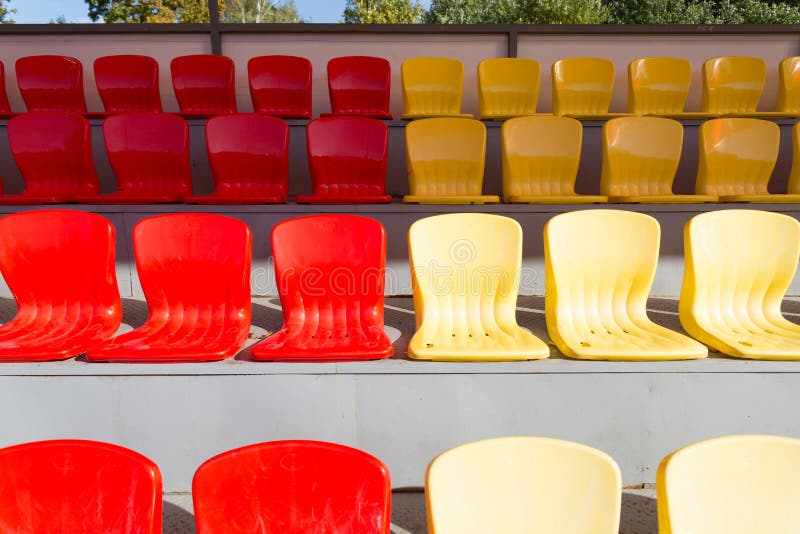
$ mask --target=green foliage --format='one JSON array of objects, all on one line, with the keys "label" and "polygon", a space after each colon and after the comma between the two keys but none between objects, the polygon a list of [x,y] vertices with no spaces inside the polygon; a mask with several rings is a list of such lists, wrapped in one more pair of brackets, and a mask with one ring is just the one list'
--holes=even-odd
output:
[{"label": "green foliage", "polygon": [[347,0],[343,14],[344,23],[379,24],[410,24],[421,23],[425,12],[423,7],[418,1],[406,0]]},{"label": "green foliage", "polygon": [[[84,0],[88,6],[88,15],[94,22],[102,18],[107,23],[123,22],[134,23],[170,23],[174,22],[191,23],[202,23],[210,21],[207,6],[207,0]],[[224,2],[220,0],[220,10],[224,10]]]},{"label": "green foliage", "polygon": [[294,0],[273,1],[269,0],[227,0],[226,8],[221,15],[221,21],[231,23],[291,23],[304,22],[300,18]]},{"label": "green foliage", "polygon": [[9,16],[17,11],[15,9],[8,8],[5,4],[5,0],[0,0],[0,24],[14,24],[14,20],[10,19]]}]

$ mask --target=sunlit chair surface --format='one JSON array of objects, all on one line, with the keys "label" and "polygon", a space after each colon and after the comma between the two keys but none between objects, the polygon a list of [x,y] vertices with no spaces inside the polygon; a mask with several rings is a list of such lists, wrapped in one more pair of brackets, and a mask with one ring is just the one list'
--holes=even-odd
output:
[{"label": "sunlit chair surface", "polygon": [[532,360],[549,357],[549,349],[545,343],[519,326],[516,320],[516,304],[520,281],[522,250],[522,229],[514,219],[495,215],[475,213],[462,213],[433,216],[416,221],[409,230],[409,251],[413,295],[417,330],[408,347],[408,356],[412,359],[454,361]]},{"label": "sunlit chair surface", "polygon": [[335,115],[349,115],[364,116],[379,119],[392,119],[390,109],[391,67],[389,61],[383,58],[366,56],[346,56],[331,59],[327,65],[328,83],[331,108],[331,113]]},{"label": "sunlit chair surface", "polygon": [[7,95],[6,81],[4,64],[0,61],[0,114],[10,114],[11,112],[10,106]]},{"label": "sunlit chair surface", "polygon": [[113,113],[136,112],[161,112],[162,108],[160,96],[158,63],[153,57],[138,55],[112,55],[98,58],[94,61],[94,72],[95,82],[106,112]]},{"label": "sunlit chair surface", "polygon": [[631,61],[628,66],[628,93],[627,112],[639,115],[654,114],[678,115],[683,112],[689,91],[692,73],[690,61],[682,58],[662,57],[648,57]]},{"label": "sunlit chair surface", "polygon": [[74,202],[83,197],[97,194],[99,187],[91,146],[91,127],[88,121],[80,115],[62,112],[33,112],[15,116],[9,120],[7,128],[11,153],[25,183],[22,193],[0,195],[0,204],[37,204],[67,202]]},{"label": "sunlit chair surface", "polygon": [[184,201],[190,203],[213,204],[253,204],[286,202],[288,194],[288,157],[289,127],[283,119],[255,114],[230,114],[210,118],[205,125],[207,153],[215,187],[212,194],[187,196]]},{"label": "sunlit chair surface", "polygon": [[248,62],[248,74],[250,91],[255,112],[288,119],[310,119],[312,112],[312,65],[308,59],[300,57],[280,55],[252,57]]},{"label": "sunlit chair surface", "polygon": [[0,449],[0,527],[3,531],[21,534],[34,534],[38,533],[65,534],[85,532],[124,534],[160,534],[162,530],[162,481],[158,467],[151,460],[136,452],[113,444],[82,440],[53,440],[21,444]]},{"label": "sunlit chair surface", "polygon": [[613,61],[601,58],[582,57],[559,59],[552,66],[552,113],[557,115],[594,116],[609,116],[609,109],[612,97],[614,82],[614,65]]},{"label": "sunlit chair surface", "polygon": [[45,210],[17,213],[0,218],[0,270],[16,301],[17,313],[13,319],[0,326],[0,361],[40,361],[64,359],[76,356],[113,336],[121,323],[122,310],[115,272],[115,233],[113,225],[101,216],[78,211]]},{"label": "sunlit chair surface", "polygon": [[684,232],[685,254],[684,277],[679,306],[680,322],[690,335],[723,354],[743,358],[785,360],[800,360],[800,327],[784,318],[781,312],[781,304],[795,273],[800,255],[800,222],[786,215],[752,210],[721,210],[695,216],[686,224]]},{"label": "sunlit chair surface", "polygon": [[116,337],[101,346],[87,352],[88,359],[93,361],[152,362],[208,361],[224,359],[235,354],[243,345],[249,333],[251,314],[250,293],[251,233],[247,225],[236,219],[219,215],[195,213],[183,213],[149,217],[138,222],[133,229],[133,244],[137,272],[147,303],[149,316],[141,327]]},{"label": "sunlit chair surface", "polygon": [[296,196],[296,203],[328,204],[389,203],[392,199],[386,192],[386,176],[388,152],[388,128],[385,123],[372,118],[349,116],[329,116],[311,121],[307,126],[307,147],[313,194]]},{"label": "sunlit chair surface", "polygon": [[385,231],[380,223],[372,219],[350,215],[318,215],[291,219],[273,227],[271,240],[275,272],[284,320],[283,328],[252,348],[253,359],[261,360],[337,361],[379,359],[393,355],[392,345],[384,330],[384,284],[386,253]]},{"label": "sunlit chair surface", "polygon": [[17,60],[15,66],[18,87],[27,107],[28,111],[53,111],[86,113],[86,106],[83,85],[83,70],[81,62],[73,57],[54,55],[23,56]]},{"label": "sunlit chair surface", "polygon": [[668,203],[684,203],[715,202],[718,197],[711,195],[673,194],[672,189],[673,181],[679,165],[683,146],[683,126],[677,121],[665,117],[617,117],[606,122],[603,127],[603,157],[600,192],[608,197],[611,202]]},{"label": "sunlit chair surface", "polygon": [[210,54],[198,54],[175,57],[170,63],[173,88],[182,114],[211,115],[233,113],[237,112],[235,89],[234,63],[229,57]]},{"label": "sunlit chair surface", "polygon": [[208,460],[199,467],[194,477],[192,490],[195,518],[198,534],[242,534],[265,533],[300,534],[317,533],[390,534],[391,488],[389,470],[380,460],[362,451],[333,443],[297,440],[260,443],[225,452]]},{"label": "sunlit chair surface", "polygon": [[700,111],[718,114],[736,114],[741,113],[748,114],[755,113],[765,85],[766,77],[766,63],[760,58],[750,57],[731,56],[708,59],[703,63],[703,91]]},{"label": "sunlit chair surface", "polygon": [[597,195],[580,195],[575,193],[574,188],[580,160],[582,141],[582,127],[580,122],[568,117],[546,116],[512,118],[504,122],[501,128],[501,137],[503,164],[503,197],[506,202],[561,204],[606,202],[606,197]]},{"label": "sunlit chair surface", "polygon": [[406,126],[405,131],[410,194],[403,197],[403,201],[432,204],[478,204],[499,202],[499,195],[483,195],[482,191],[486,146],[486,127],[480,121],[461,118],[430,118],[412,122]]},{"label": "sunlit chair surface", "polygon": [[800,55],[783,59],[780,63],[779,70],[779,88],[776,111],[795,114],[800,114]]},{"label": "sunlit chair surface", "polygon": [[431,117],[472,117],[472,114],[461,114],[464,78],[463,65],[461,61],[449,58],[421,57],[408,59],[402,62],[401,67],[403,106],[402,119],[413,119]]},{"label": "sunlit chair surface", "polygon": [[540,80],[540,68],[539,63],[530,59],[516,58],[489,58],[481,61],[478,65],[478,85],[479,119],[503,119],[535,114],[537,106]]},{"label": "sunlit chair surface", "polygon": [[619,529],[621,500],[621,477],[619,468],[614,460],[603,452],[581,444],[554,439],[537,437],[504,437],[468,443],[446,451],[431,462],[426,475],[426,496],[428,516],[428,531],[432,534],[482,534],[489,533],[520,534],[533,532],[555,534],[617,534]]},{"label": "sunlit chair surface", "polygon": [[653,217],[635,212],[612,210],[585,210],[556,215],[545,225],[544,235],[546,279],[545,312],[549,336],[563,354],[572,358],[595,360],[625,360],[638,361],[695,359],[707,356],[707,348],[694,340],[652,322],[647,315],[647,301],[657,267],[660,242],[660,226]]},{"label": "sunlit chair surface", "polygon": [[763,435],[733,435],[698,442],[678,450],[662,460],[657,473],[657,499],[659,530],[660,534],[671,534],[695,532],[736,534],[796,532],[800,519],[800,492],[797,482],[797,473],[800,468],[800,440],[786,437]]}]

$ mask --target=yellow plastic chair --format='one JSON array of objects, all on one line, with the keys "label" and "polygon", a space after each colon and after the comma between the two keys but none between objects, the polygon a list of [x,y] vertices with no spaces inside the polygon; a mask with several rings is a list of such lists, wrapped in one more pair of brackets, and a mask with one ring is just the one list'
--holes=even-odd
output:
[{"label": "yellow plastic chair", "polygon": [[492,58],[481,61],[478,66],[479,119],[501,119],[536,114],[540,80],[540,68],[539,63],[533,60],[520,58]]},{"label": "yellow plastic chair", "polygon": [[800,114],[800,55],[783,59],[780,63],[779,72],[779,90],[776,111],[789,114]]},{"label": "yellow plastic chair", "polygon": [[679,195],[672,192],[673,181],[680,161],[683,143],[683,126],[678,122],[668,118],[638,116],[617,118],[607,121],[603,127],[603,157],[600,192],[608,196],[610,202],[666,203],[687,203],[714,202],[718,199],[712,195]]},{"label": "yellow plastic chair", "polygon": [[597,195],[577,195],[574,188],[580,160],[582,139],[582,126],[580,122],[568,117],[546,116],[512,118],[501,126],[501,138],[503,162],[503,198],[507,202],[552,204],[573,203],[606,203],[606,197]]},{"label": "yellow plastic chair", "polygon": [[482,195],[486,145],[486,129],[483,123],[474,119],[454,118],[430,118],[412,122],[406,126],[405,131],[410,194],[403,197],[403,201],[427,204],[479,204],[499,202],[499,195]]},{"label": "yellow plastic chair", "polygon": [[749,114],[756,113],[758,105],[766,80],[766,64],[761,58],[732,56],[707,59],[703,65],[703,91],[701,105],[701,111],[720,115],[725,114]]},{"label": "yellow plastic chair", "polygon": [[614,85],[614,63],[609,59],[581,57],[560,59],[552,64],[552,111],[554,115],[566,115],[599,119],[623,115],[608,113]]},{"label": "yellow plastic chair", "polygon": [[800,121],[793,126],[792,131],[793,159],[787,190],[788,194],[793,195],[800,194]]},{"label": "yellow plastic chair", "polygon": [[621,476],[616,462],[603,452],[581,444],[554,439],[535,437],[505,437],[474,442],[459,446],[442,453],[431,462],[426,473],[426,496],[428,515],[428,531],[432,534],[485,534],[489,533],[520,534],[536,533],[549,534],[617,534],[619,528],[621,499]]},{"label": "yellow plastic chair", "polygon": [[742,534],[765,533],[797,533],[800,523],[800,486],[797,482],[797,473],[800,469],[800,440],[784,437],[764,435],[734,435],[702,441],[680,449],[663,459],[657,472],[657,503],[660,534],[709,533]]},{"label": "yellow plastic chair", "polygon": [[472,118],[472,114],[462,114],[461,110],[464,78],[463,65],[459,60],[448,58],[440,58],[427,57],[408,59],[402,62],[401,68],[403,103],[402,119],[412,119],[451,116]]},{"label": "yellow plastic chair", "polygon": [[684,229],[685,260],[683,285],[679,305],[679,315],[682,326],[692,337],[726,355],[743,358],[774,360],[800,360],[800,327],[784,318],[781,312],[781,302],[793,278],[800,255],[800,223],[793,218],[782,214],[752,210],[721,210],[698,215],[689,220]]},{"label": "yellow plastic chair", "polygon": [[685,59],[668,57],[652,57],[633,60],[628,66],[628,93],[627,112],[639,115],[653,114],[658,115],[672,114],[677,115],[683,113],[685,104],[688,97],[691,79],[691,62]]},{"label": "yellow plastic chair", "polygon": [[552,218],[545,226],[544,233],[546,280],[545,310],[548,333],[552,341],[564,355],[577,359],[646,361],[695,359],[707,356],[707,348],[688,337],[651,322],[646,313],[647,300],[656,270],[660,241],[660,226],[651,216],[633,212],[613,210],[586,210],[565,213]]},{"label": "yellow plastic chair", "polygon": [[522,230],[517,222],[507,217],[476,213],[439,215],[422,219],[412,224],[409,231],[409,253],[417,330],[408,346],[408,356],[414,359],[456,361],[529,360],[549,357],[549,349],[545,343],[519,326],[516,321],[516,304],[520,277],[522,250]]}]

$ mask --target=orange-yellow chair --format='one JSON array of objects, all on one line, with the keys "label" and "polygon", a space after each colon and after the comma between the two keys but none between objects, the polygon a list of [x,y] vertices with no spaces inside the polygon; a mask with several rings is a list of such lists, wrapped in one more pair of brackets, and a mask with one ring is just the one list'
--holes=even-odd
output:
[{"label": "orange-yellow chair", "polygon": [[800,55],[783,59],[780,63],[779,72],[779,89],[776,110],[778,112],[790,114],[800,114]]},{"label": "orange-yellow chair", "polygon": [[683,143],[683,126],[678,122],[668,118],[640,117],[622,117],[609,120],[603,125],[603,158],[600,191],[613,202],[664,203],[688,203],[715,202],[717,197],[710,195],[679,195],[672,192],[673,181],[680,161]]},{"label": "orange-yellow chair", "polygon": [[627,111],[632,114],[643,115],[651,114],[660,115],[677,115],[683,113],[689,90],[691,79],[691,62],[685,59],[668,57],[650,57],[633,60],[628,66],[628,94]]},{"label": "orange-yellow chair", "polygon": [[504,119],[535,114],[537,106],[540,78],[540,68],[539,63],[533,60],[520,58],[492,58],[481,61],[478,65],[478,85],[479,119]]},{"label": "orange-yellow chair", "polygon": [[499,195],[482,195],[482,189],[485,159],[486,141],[486,128],[479,120],[460,118],[430,118],[415,121],[407,125],[405,129],[410,194],[403,197],[403,201],[427,204],[479,204],[499,202]]},{"label": "orange-yellow chair", "polygon": [[708,59],[703,63],[703,89],[701,105],[701,111],[718,115],[727,114],[752,114],[757,112],[757,107],[763,91],[766,79],[766,63],[760,58],[750,57],[731,56]]},{"label": "orange-yellow chair", "polygon": [[726,355],[743,358],[775,360],[800,360],[800,327],[784,318],[781,312],[781,303],[794,276],[800,256],[800,224],[796,219],[782,214],[751,210],[720,210],[694,216],[686,225],[684,231],[685,256],[684,277],[679,306],[679,315],[682,326],[692,337]]},{"label": "orange-yellow chair", "polygon": [[479,534],[496,533],[511,534],[544,533],[573,534],[617,534],[619,528],[621,500],[621,476],[616,462],[603,452],[581,444],[543,437],[503,437],[464,444],[444,452],[431,462],[427,470],[425,487],[428,515],[428,531],[432,534]]},{"label": "orange-yellow chair", "polygon": [[546,344],[529,332],[519,327],[516,320],[516,304],[520,278],[522,251],[522,230],[517,222],[507,217],[477,213],[456,213],[424,218],[413,223],[409,231],[409,252],[414,303],[417,329],[408,346],[408,356],[413,359],[455,361],[531,360],[549,357],[549,350]]},{"label": "orange-yellow chair", "polygon": [[696,359],[707,356],[707,348],[688,337],[651,322],[646,313],[647,300],[657,266],[660,241],[660,227],[655,219],[645,214],[614,210],[585,210],[565,213],[552,218],[545,226],[544,233],[546,281],[545,312],[549,337],[563,354],[572,358],[596,360],[627,360],[636,361]]},{"label": "orange-yellow chair", "polygon": [[422,57],[406,59],[401,65],[403,108],[402,119],[413,119],[433,117],[472,117],[472,114],[462,114],[461,110],[463,90],[463,65],[459,60],[448,58]]},{"label": "orange-yellow chair", "polygon": [[582,127],[580,122],[569,117],[547,116],[519,117],[508,120],[501,126],[501,135],[503,166],[503,198],[507,202],[552,204],[573,203],[597,203],[606,202],[606,196],[575,194],[574,187],[580,161],[582,138]]},{"label": "orange-yellow chair", "polygon": [[800,194],[800,121],[793,126],[792,131],[793,160],[789,179],[787,189],[787,193],[791,195]]},{"label": "orange-yellow chair", "polygon": [[581,117],[601,119],[621,115],[608,113],[614,85],[614,64],[611,60],[599,58],[578,57],[557,60],[552,66],[552,112],[556,115],[568,115]]}]

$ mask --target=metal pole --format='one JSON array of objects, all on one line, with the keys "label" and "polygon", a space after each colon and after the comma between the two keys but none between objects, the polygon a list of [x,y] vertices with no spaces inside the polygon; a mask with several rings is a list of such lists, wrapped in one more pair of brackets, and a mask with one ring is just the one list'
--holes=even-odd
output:
[{"label": "metal pole", "polygon": [[222,55],[221,35],[219,26],[220,22],[218,0],[208,0],[208,7],[211,29],[209,34],[212,54]]}]

